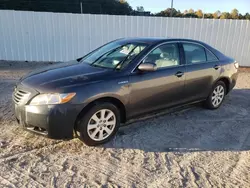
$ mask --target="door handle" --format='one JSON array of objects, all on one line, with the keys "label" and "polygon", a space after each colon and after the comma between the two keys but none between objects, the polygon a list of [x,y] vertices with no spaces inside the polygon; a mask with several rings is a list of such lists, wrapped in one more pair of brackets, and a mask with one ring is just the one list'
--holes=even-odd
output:
[{"label": "door handle", "polygon": [[219,65],[215,65],[214,68],[216,70],[217,70],[221,67]]},{"label": "door handle", "polygon": [[178,71],[175,75],[175,76],[180,77],[182,77],[184,74],[184,72]]}]

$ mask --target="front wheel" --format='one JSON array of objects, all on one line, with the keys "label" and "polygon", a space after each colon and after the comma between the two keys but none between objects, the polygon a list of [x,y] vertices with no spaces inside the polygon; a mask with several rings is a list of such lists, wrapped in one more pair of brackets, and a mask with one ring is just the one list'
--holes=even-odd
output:
[{"label": "front wheel", "polygon": [[116,106],[111,103],[110,103],[104,102],[106,103],[97,104],[90,109],[82,118],[80,118],[76,132],[77,136],[87,145],[92,146],[102,144],[108,141],[114,136],[118,129],[120,124],[120,113]]},{"label": "front wheel", "polygon": [[210,109],[215,109],[219,108],[223,101],[225,97],[226,93],[226,87],[224,82],[223,81],[219,81],[213,86],[212,90],[209,95],[206,101],[205,102],[206,107]]}]

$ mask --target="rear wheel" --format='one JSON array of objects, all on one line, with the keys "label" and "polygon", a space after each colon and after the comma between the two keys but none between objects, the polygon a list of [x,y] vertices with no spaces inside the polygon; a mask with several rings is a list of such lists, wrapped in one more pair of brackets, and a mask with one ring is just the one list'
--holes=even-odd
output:
[{"label": "rear wheel", "polygon": [[76,132],[77,136],[87,145],[92,146],[102,144],[108,141],[114,136],[118,129],[120,124],[120,113],[116,106],[111,103],[105,103],[95,105],[82,117],[78,123],[77,129]]},{"label": "rear wheel", "polygon": [[214,86],[207,99],[205,102],[206,107],[210,109],[215,109],[219,108],[223,101],[225,97],[226,93],[226,86],[224,82],[222,81],[218,81]]}]

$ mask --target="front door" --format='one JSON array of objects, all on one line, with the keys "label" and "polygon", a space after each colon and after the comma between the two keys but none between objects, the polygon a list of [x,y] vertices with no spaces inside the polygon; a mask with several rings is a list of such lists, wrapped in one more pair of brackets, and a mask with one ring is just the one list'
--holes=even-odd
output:
[{"label": "front door", "polygon": [[179,49],[177,43],[166,43],[156,48],[150,52],[142,62],[142,63],[146,63],[151,62],[157,64],[157,70],[152,72],[141,72],[137,69],[131,74],[129,79],[131,91],[130,94],[130,103],[128,111],[129,115],[127,116],[132,116],[151,111],[175,105],[181,103],[183,98],[183,94],[185,77],[185,67],[181,64],[180,57]]}]

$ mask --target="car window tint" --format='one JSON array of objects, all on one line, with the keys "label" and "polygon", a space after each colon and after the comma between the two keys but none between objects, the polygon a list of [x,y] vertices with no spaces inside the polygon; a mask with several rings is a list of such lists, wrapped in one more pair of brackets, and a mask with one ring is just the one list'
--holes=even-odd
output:
[{"label": "car window tint", "polygon": [[217,61],[218,60],[216,56],[208,50],[206,48],[207,61]]},{"label": "car window tint", "polygon": [[178,45],[175,43],[171,43],[173,44],[165,44],[160,46],[149,53],[144,61],[144,63],[155,63],[157,66],[157,68],[161,68],[173,66],[180,65],[179,52]]},{"label": "car window tint", "polygon": [[206,62],[206,55],[205,50],[202,46],[194,44],[185,44],[184,42],[183,46],[185,54],[186,62],[188,64],[204,62]]}]

